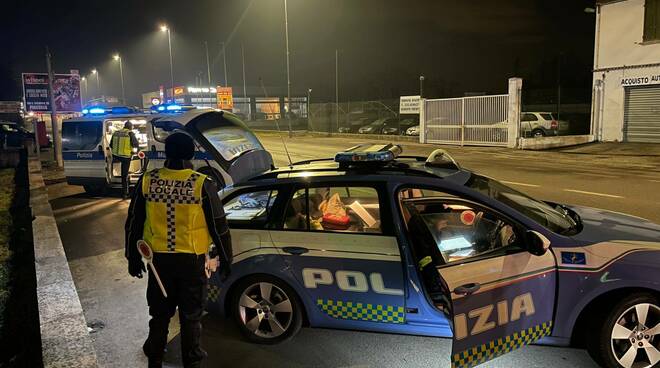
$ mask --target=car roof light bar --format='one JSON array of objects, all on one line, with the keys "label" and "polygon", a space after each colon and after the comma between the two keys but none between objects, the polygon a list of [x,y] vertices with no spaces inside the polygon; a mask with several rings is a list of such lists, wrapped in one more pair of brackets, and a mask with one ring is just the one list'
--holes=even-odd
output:
[{"label": "car roof light bar", "polygon": [[370,164],[379,163],[384,164],[392,161],[397,158],[402,151],[401,146],[390,144],[363,144],[352,147],[342,152],[338,152],[335,156],[335,161],[343,165]]}]

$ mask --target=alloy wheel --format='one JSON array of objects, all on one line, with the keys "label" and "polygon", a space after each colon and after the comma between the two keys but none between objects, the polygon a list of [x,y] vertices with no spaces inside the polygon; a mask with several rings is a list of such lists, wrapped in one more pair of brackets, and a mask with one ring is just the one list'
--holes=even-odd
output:
[{"label": "alloy wheel", "polygon": [[618,317],[613,327],[611,334],[611,346],[612,352],[619,365],[625,368],[650,368],[660,361],[660,307],[656,305],[648,303],[640,303],[629,308]]},{"label": "alloy wheel", "polygon": [[247,329],[257,336],[264,338],[275,338],[283,334],[291,325],[293,318],[293,309],[291,300],[287,294],[279,287],[269,282],[258,282],[247,287],[243,292],[238,300],[239,306],[239,314],[241,321]]}]

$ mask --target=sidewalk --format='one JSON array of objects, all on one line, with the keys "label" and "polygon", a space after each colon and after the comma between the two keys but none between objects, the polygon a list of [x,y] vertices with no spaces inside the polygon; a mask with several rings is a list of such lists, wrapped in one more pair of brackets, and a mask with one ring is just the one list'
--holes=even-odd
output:
[{"label": "sidewalk", "polygon": [[618,156],[656,157],[660,157],[660,144],[648,143],[613,142],[612,142],[596,142],[582,145],[557,149],[552,151],[573,154],[603,155]]}]

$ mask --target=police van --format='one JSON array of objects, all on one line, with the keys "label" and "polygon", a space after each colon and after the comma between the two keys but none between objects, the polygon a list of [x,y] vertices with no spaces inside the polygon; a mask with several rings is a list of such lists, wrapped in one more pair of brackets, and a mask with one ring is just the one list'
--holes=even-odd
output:
[{"label": "police van", "polygon": [[272,157],[263,147],[259,140],[239,118],[229,112],[213,109],[196,109],[191,107],[178,105],[160,105],[147,113],[126,107],[95,107],[83,110],[83,116],[64,121],[62,127],[62,145],[65,173],[68,184],[83,186],[86,192],[95,195],[104,194],[108,188],[117,188],[121,187],[120,164],[113,161],[110,146],[112,134],[123,127],[126,121],[131,121],[140,148],[134,151],[129,171],[130,184],[135,184],[142,173],[153,168],[162,167],[165,159],[164,141],[168,135],[176,131],[188,132],[198,143],[193,162],[195,169],[216,179],[220,187],[237,182],[245,178],[272,168]]}]

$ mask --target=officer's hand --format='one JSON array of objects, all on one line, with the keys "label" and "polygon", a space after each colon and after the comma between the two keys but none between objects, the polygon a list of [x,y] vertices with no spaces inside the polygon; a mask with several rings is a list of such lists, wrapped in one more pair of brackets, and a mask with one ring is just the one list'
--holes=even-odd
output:
[{"label": "officer's hand", "polygon": [[133,277],[142,278],[143,276],[143,272],[146,272],[146,269],[142,259],[136,259],[134,260],[129,260],[128,270],[130,275]]}]

